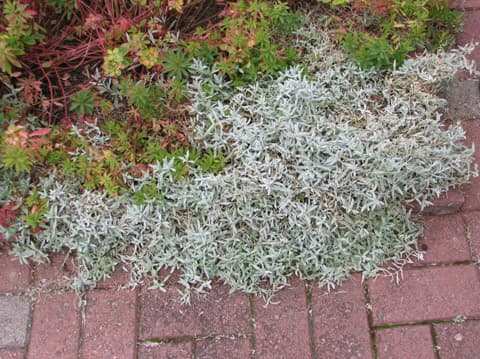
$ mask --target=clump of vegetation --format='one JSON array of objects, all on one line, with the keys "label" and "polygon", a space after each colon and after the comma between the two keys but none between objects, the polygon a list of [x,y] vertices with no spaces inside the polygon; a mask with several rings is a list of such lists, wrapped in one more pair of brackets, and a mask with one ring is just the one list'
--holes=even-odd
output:
[{"label": "clump of vegetation", "polygon": [[[5,129],[1,149],[1,160],[6,168],[14,167],[16,172],[30,172],[36,182],[46,172],[56,168],[66,175],[78,176],[86,188],[104,190],[110,195],[116,195],[125,190],[122,177],[125,173],[145,170],[148,164],[168,158],[183,157],[187,152],[201,162],[203,170],[219,171],[226,159],[215,154],[198,152],[188,144],[189,121],[187,84],[193,59],[197,58],[212,65],[217,63],[223,74],[238,85],[253,81],[259,76],[270,76],[295,62],[295,50],[287,48],[285,40],[301,25],[301,16],[289,10],[284,3],[273,4],[263,1],[239,1],[222,4],[206,0],[198,2],[168,1],[98,1],[91,4],[60,1],[37,1],[27,5],[14,0],[8,0],[1,9],[5,15],[5,31],[2,35],[10,49],[5,51],[1,69],[9,76],[2,77],[3,87],[1,126]],[[93,145],[86,134],[94,121],[107,138],[104,142]],[[9,136],[25,136],[24,140],[12,144]],[[179,168],[176,177],[182,177],[187,170]],[[51,17],[54,13],[62,15],[54,23]],[[69,130],[73,124],[76,131]]]},{"label": "clump of vegetation", "polygon": [[[300,33],[297,46],[306,49],[303,66],[287,69],[274,79],[265,79],[240,89],[225,80],[217,69],[197,63],[192,68],[193,77],[190,92],[196,123],[189,142],[214,157],[198,161],[188,153],[175,158],[164,158],[138,176],[124,175],[125,186],[140,197],[125,193],[108,197],[96,191],[84,190],[78,179],[60,180],[56,174],[41,181],[38,192],[46,207],[40,231],[32,234],[31,227],[21,220],[13,221],[9,227],[17,233],[15,251],[20,258],[42,258],[49,252],[66,248],[78,254],[80,270],[76,285],[93,284],[110,273],[117,264],[123,263],[132,268],[132,286],[148,276],[161,287],[164,279],[157,276],[161,268],[181,269],[181,282],[188,288],[207,288],[212,278],[218,277],[236,289],[267,294],[283,285],[292,273],[332,286],[345,279],[350,271],[363,271],[365,276],[377,273],[382,262],[415,254],[414,244],[421,231],[402,204],[415,201],[423,205],[450,186],[468,181],[473,150],[465,148],[460,141],[464,131],[457,125],[444,130],[436,112],[445,104],[432,92],[436,85],[467,64],[463,52],[440,53],[409,60],[393,73],[380,76],[374,71],[365,71],[347,59],[329,39],[331,35],[311,26]],[[201,163],[211,165],[220,154],[229,154],[229,163],[222,163],[220,172],[204,171]],[[106,139],[97,126],[91,125],[90,143],[102,143]],[[190,175],[176,178],[179,163]]]},{"label": "clump of vegetation", "polygon": [[322,0],[322,2],[330,4],[337,13],[331,16],[330,20],[336,27],[344,49],[353,56],[358,63],[364,68],[376,68],[380,70],[388,70],[395,66],[400,67],[411,53],[425,50],[432,51],[442,48],[447,48],[453,44],[455,33],[460,30],[462,21],[460,12],[449,8],[449,1],[425,0],[388,1],[384,0]]},{"label": "clump of vegetation", "polygon": [[[8,0],[0,6],[0,116],[0,235],[12,242],[19,259],[45,260],[50,252],[67,248],[79,258],[78,288],[108,276],[118,263],[131,266],[133,286],[149,275],[161,286],[158,270],[167,267],[181,269],[185,286],[207,287],[212,277],[220,277],[235,288],[258,293],[264,280],[270,284],[267,293],[281,286],[292,273],[332,286],[345,278],[350,270],[361,270],[367,275],[377,273],[380,262],[415,253],[411,246],[420,230],[400,204],[415,201],[423,205],[446,188],[469,180],[471,152],[458,142],[463,134],[458,126],[442,130],[436,112],[444,103],[435,96],[436,81],[444,81],[468,63],[463,56],[468,49],[445,53],[461,20],[444,2],[425,0],[392,1],[324,0],[322,6],[309,6],[321,23],[308,21],[306,1],[292,9],[285,2],[261,0],[162,0],[30,1]],[[439,52],[409,59],[410,54],[425,50]]]}]

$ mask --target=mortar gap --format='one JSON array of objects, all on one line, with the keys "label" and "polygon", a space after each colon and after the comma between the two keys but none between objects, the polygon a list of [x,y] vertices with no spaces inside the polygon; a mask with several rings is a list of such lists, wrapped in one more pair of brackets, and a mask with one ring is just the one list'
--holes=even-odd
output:
[{"label": "mortar gap", "polygon": [[435,358],[436,359],[441,359],[440,356],[439,349],[438,340],[435,328],[433,323],[430,324],[430,329],[432,340]]},{"label": "mortar gap", "polygon": [[374,359],[378,359],[378,351],[376,343],[376,333],[375,328],[373,322],[373,310],[369,294],[369,290],[367,280],[363,280],[362,287],[364,296],[365,308],[367,314],[367,318],[370,334],[371,348]]},{"label": "mortar gap", "polygon": [[305,281],[305,292],[307,307],[307,313],[308,325],[310,340],[310,347],[312,358],[317,358],[316,345],[314,325],[313,310],[313,300],[312,287],[313,283],[309,281]]},{"label": "mortar gap", "polygon": [[250,354],[251,359],[255,358],[256,349],[255,334],[255,325],[254,304],[254,295],[250,294],[248,298],[249,300],[249,315],[250,337],[250,348],[251,356]]},{"label": "mortar gap", "polygon": [[78,354],[78,358],[81,359],[83,358],[83,350],[85,333],[86,319],[87,294],[87,290],[83,290],[80,294],[79,292],[78,300],[80,301],[79,315],[80,313],[79,324],[79,341]]},{"label": "mortar gap", "polygon": [[141,309],[141,288],[140,288],[136,290],[136,294],[135,299],[136,297],[135,316],[135,330],[134,334],[135,354],[135,359],[139,359],[139,345],[140,331]]}]

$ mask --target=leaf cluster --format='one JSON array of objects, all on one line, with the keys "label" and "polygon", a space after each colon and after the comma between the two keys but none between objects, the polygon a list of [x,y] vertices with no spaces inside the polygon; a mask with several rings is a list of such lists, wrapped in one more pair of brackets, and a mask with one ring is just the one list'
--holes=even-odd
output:
[{"label": "leaf cluster", "polygon": [[48,153],[52,148],[52,144],[48,137],[51,128],[42,128],[34,131],[30,131],[25,127],[18,125],[10,125],[8,129],[3,133],[0,139],[0,159],[5,168],[14,168],[16,173],[27,172],[31,171],[34,164],[42,162],[46,157]]},{"label": "leaf cluster", "polygon": [[27,47],[33,45],[44,38],[41,27],[33,21],[33,14],[35,13],[28,9],[27,5],[21,3],[17,0],[6,0],[0,8],[2,12],[2,19],[0,23],[5,30],[0,30],[0,70],[8,74],[12,73],[14,67],[20,68],[22,66],[18,57],[25,53]]},{"label": "leaf cluster", "polygon": [[[396,0],[392,1],[376,0],[323,1],[328,3],[341,14],[342,20],[339,24],[339,33],[344,49],[353,56],[358,63],[364,68],[375,68],[381,70],[389,70],[396,66],[400,66],[412,52],[427,50],[432,51],[441,48],[446,48],[453,44],[455,33],[459,30],[462,23],[461,14],[454,9],[450,9],[448,1],[426,0]],[[340,21],[336,15],[334,21]]]},{"label": "leaf cluster", "polygon": [[[131,269],[131,284],[136,285],[149,276],[158,287],[166,280],[158,274],[168,268],[181,269],[180,281],[186,288],[186,300],[193,289],[204,291],[216,276],[236,290],[269,294],[285,285],[292,274],[333,287],[354,271],[362,271],[365,276],[378,274],[382,262],[394,260],[399,266],[415,253],[414,243],[422,231],[402,204],[417,201],[423,206],[450,186],[464,183],[472,173],[473,150],[462,145],[463,131],[457,124],[446,128],[439,119],[438,111],[444,103],[433,91],[437,82],[446,81],[469,62],[464,57],[468,49],[422,56],[408,60],[397,70],[382,74],[364,70],[344,56],[332,41],[332,35],[309,26],[300,31],[298,43],[309,50],[304,59],[309,75],[299,66],[281,72],[277,78],[259,81],[243,88],[234,87],[216,70],[197,63],[192,68],[192,110],[197,115],[191,141],[205,158],[203,166],[212,167],[218,154],[227,153],[229,159],[219,173],[204,172],[189,152],[174,158],[149,150],[158,160],[139,175],[129,173],[123,177],[129,191],[116,197],[96,191],[85,190],[75,178],[67,180],[54,174],[42,181],[38,191],[47,202],[43,231],[35,233],[20,219],[11,224],[18,232],[15,250],[19,258],[44,258],[47,252],[67,249],[76,253],[81,264],[75,286],[88,285],[108,276],[116,265],[124,264]],[[92,126],[85,133],[92,148],[100,148],[122,131],[111,126],[108,134]],[[176,177],[185,167],[188,175]]]},{"label": "leaf cluster", "polygon": [[289,10],[287,4],[283,2],[272,3],[266,1],[256,0],[250,1],[239,0],[230,4],[222,14],[224,19],[217,25],[208,29],[197,28],[196,34],[204,40],[200,42],[194,40],[185,44],[187,51],[194,57],[200,59],[205,63],[211,65],[216,64],[219,71],[234,81],[236,85],[248,83],[256,80],[258,76],[273,75],[297,62],[297,53],[286,41],[302,24],[302,16],[297,12]]}]

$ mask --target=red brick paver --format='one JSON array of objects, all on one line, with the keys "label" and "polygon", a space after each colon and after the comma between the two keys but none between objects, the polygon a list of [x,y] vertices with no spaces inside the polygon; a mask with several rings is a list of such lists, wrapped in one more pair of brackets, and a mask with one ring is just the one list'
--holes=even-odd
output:
[{"label": "red brick paver", "polygon": [[[480,33],[478,30],[480,27],[480,11],[466,11],[463,16],[464,24],[463,30],[457,37],[457,41],[459,45],[464,45],[473,41],[476,42],[480,42]],[[475,61],[477,65],[477,69],[479,69],[480,63],[480,45],[477,45],[474,50],[472,54],[467,56]]]},{"label": "red brick paver", "polygon": [[448,215],[450,216],[432,217],[428,217],[424,218],[424,237],[419,242],[419,249],[425,252],[423,261],[417,264],[432,263],[449,263],[463,261],[467,261],[471,259],[470,252],[463,219],[461,215]]},{"label": "red brick paver", "polygon": [[472,212],[464,215],[465,220],[467,225],[468,232],[470,239],[471,248],[472,254],[472,260],[480,260],[480,212]]},{"label": "red brick paver", "polygon": [[480,164],[480,149],[478,145],[480,142],[480,138],[478,137],[480,134],[480,119],[480,114],[478,114],[478,120],[465,120],[461,121],[461,126],[465,132],[465,138],[463,141],[466,147],[470,148],[474,147],[474,163]]},{"label": "red brick paver", "polygon": [[174,359],[192,359],[192,343],[167,343],[163,344],[158,344],[144,344],[140,346],[138,353],[138,359],[159,359],[163,358]]},{"label": "red brick paver", "polygon": [[[432,205],[430,205],[421,210],[422,213],[428,215],[433,215],[438,216],[456,213],[460,211],[465,201],[465,197],[463,191],[457,189],[453,189],[446,193],[442,193],[439,197],[432,200]],[[406,207],[416,213],[420,213],[420,206],[416,203],[411,203],[406,205]]]},{"label": "red brick paver", "polygon": [[232,335],[249,333],[249,310],[248,297],[243,293],[238,292],[230,294],[226,286],[216,284],[207,296],[192,294],[191,305],[181,305],[180,296],[176,287],[169,288],[166,293],[158,290],[145,290],[141,295],[141,310],[140,339],[159,338],[170,338],[184,336]]},{"label": "red brick paver", "polygon": [[77,358],[78,356],[80,333],[80,318],[79,297],[74,293],[63,293],[59,294],[45,294],[41,295],[34,308],[32,327],[32,333],[29,346],[28,357],[34,359],[48,359],[55,357],[64,359]]},{"label": "red brick paver", "polygon": [[87,301],[85,331],[83,342],[83,359],[112,358],[124,358],[126,359],[135,357],[136,311],[136,292],[129,290],[120,291],[100,290],[95,290],[87,293]]},{"label": "red brick paver", "polygon": [[440,357],[443,359],[469,358],[473,359],[480,358],[480,321],[468,321],[463,323],[454,323],[436,324],[434,325],[436,332]]},{"label": "red brick paver", "polygon": [[25,351],[22,349],[0,349],[0,358],[3,359],[23,359],[25,354]]},{"label": "red brick paver", "polygon": [[451,7],[454,8],[461,10],[468,9],[480,8],[480,0],[452,0],[451,3]]},{"label": "red brick paver", "polygon": [[0,296],[0,348],[20,348],[25,345],[27,336],[27,330],[29,319],[30,307],[30,303],[29,299],[23,296],[16,296]]},{"label": "red brick paver", "polygon": [[52,289],[61,289],[68,286],[68,278],[72,278],[75,274],[75,267],[76,265],[74,257],[68,257],[63,253],[56,253],[51,256],[49,263],[41,263],[36,265],[34,269],[33,276],[34,285],[40,287]]},{"label": "red brick paver", "polygon": [[404,278],[398,286],[390,277],[385,276],[374,279],[368,280],[373,313],[374,324],[387,324],[417,322],[430,320],[447,319],[460,315],[476,316],[480,315],[480,282],[477,269],[474,265],[464,266],[430,267],[430,268],[404,270]]},{"label": "red brick paver", "polygon": [[312,311],[314,326],[314,336],[316,344],[316,353],[319,358],[351,358],[355,357],[368,358],[372,358],[371,346],[366,306],[364,298],[360,275],[355,275],[334,291],[328,293],[327,291],[315,288],[312,295]]},{"label": "red brick paver", "polygon": [[[221,338],[217,339],[198,341],[196,345],[196,358],[201,359],[214,359],[219,358],[240,359],[249,358],[251,354],[250,341],[247,339],[240,339]],[[281,354],[277,357],[280,358]]]},{"label": "red brick paver", "polygon": [[[474,164],[480,165],[480,113],[479,116],[479,120],[467,121],[462,121],[462,127],[465,131],[466,137],[464,143],[470,148],[473,144],[475,148],[474,157]],[[471,183],[461,186],[465,194],[465,202],[462,208],[464,212],[465,211],[480,210],[480,176],[478,177],[470,179]]]},{"label": "red brick paver", "polygon": [[2,250],[0,253],[0,293],[13,292],[19,292],[24,291],[28,288],[31,276],[31,270],[29,266],[22,264],[16,259]]},{"label": "red brick paver", "polygon": [[126,285],[130,279],[130,274],[129,269],[124,267],[118,264],[115,269],[109,278],[102,280],[97,283],[96,288],[103,289],[111,289]]},{"label": "red brick paver", "polygon": [[435,359],[434,347],[432,339],[430,326],[422,325],[424,326],[409,326],[378,330],[376,333],[376,338],[378,359],[403,359],[407,358],[424,359]]},{"label": "red brick paver", "polygon": [[[311,358],[308,317],[305,287],[304,282],[297,279],[293,279],[289,282],[291,286],[284,289],[274,296],[271,304],[266,307],[263,299],[257,296],[254,301],[255,328],[256,348],[255,353],[258,358],[291,358],[296,356],[300,358]],[[291,333],[291,335],[286,335],[286,333]]]}]

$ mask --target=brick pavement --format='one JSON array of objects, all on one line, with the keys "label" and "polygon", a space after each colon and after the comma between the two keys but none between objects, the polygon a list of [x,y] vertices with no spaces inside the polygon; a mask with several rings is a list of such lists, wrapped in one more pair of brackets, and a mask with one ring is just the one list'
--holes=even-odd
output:
[{"label": "brick pavement", "polygon": [[[279,292],[267,308],[261,299],[241,293],[231,293],[222,285],[216,283],[207,297],[193,296],[191,307],[179,305],[177,289],[172,285],[164,292],[142,288],[133,291],[117,290],[128,279],[124,271],[118,270],[113,278],[102,283],[96,289],[88,291],[83,301],[73,293],[61,289],[65,286],[64,274],[71,272],[73,263],[56,256],[50,265],[20,265],[5,253],[0,254],[0,359],[21,358],[117,358],[121,359],[196,358],[426,358],[436,359],[480,358],[480,269],[477,262],[480,258],[480,177],[470,184],[451,191],[424,214],[425,235],[418,244],[425,252],[425,260],[408,265],[403,271],[403,278],[398,284],[387,276],[362,282],[360,276],[355,275],[331,293],[294,278],[288,287]],[[466,26],[458,41],[463,44],[471,39],[480,40],[480,0],[452,2],[466,12]],[[466,144],[476,144],[476,161],[480,166],[480,113],[477,120],[464,120],[462,124],[466,131]],[[472,56],[480,64],[480,47]]]}]

